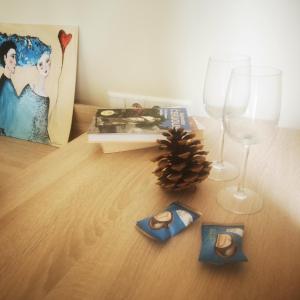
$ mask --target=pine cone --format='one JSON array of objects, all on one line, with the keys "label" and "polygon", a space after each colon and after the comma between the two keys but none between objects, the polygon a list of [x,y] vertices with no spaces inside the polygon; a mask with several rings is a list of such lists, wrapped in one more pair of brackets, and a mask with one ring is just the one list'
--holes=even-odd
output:
[{"label": "pine cone", "polygon": [[199,139],[195,139],[195,134],[187,132],[182,128],[177,129],[173,128],[162,134],[167,138],[165,140],[157,140],[160,150],[165,150],[165,152],[151,161],[158,162],[158,166],[153,173],[158,177],[158,184],[163,188],[167,190],[177,191],[187,189],[195,186],[195,184],[202,181],[208,177],[211,167],[211,162],[206,161],[206,156],[208,152],[202,150],[204,147]]}]

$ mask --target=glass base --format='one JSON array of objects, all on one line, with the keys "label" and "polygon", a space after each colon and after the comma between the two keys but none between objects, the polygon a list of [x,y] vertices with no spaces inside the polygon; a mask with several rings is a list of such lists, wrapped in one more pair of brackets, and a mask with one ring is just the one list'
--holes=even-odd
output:
[{"label": "glass base", "polygon": [[217,200],[218,204],[222,206],[224,209],[237,214],[253,214],[258,212],[262,209],[263,205],[263,199],[255,192],[249,189],[244,188],[243,192],[237,192],[237,186],[231,186],[222,190],[218,193]]},{"label": "glass base", "polygon": [[227,162],[222,162],[214,161],[212,165],[212,169],[211,170],[208,178],[215,181],[228,181],[237,178],[239,173],[237,168],[233,165]]}]

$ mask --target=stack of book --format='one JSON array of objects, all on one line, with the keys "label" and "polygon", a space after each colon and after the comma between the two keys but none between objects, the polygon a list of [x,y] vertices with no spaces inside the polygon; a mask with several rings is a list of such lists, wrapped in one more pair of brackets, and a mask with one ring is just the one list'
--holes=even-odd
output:
[{"label": "stack of book", "polygon": [[138,108],[114,109],[98,109],[90,127],[88,133],[88,142],[95,143],[100,143],[104,153],[109,153],[152,147],[157,145],[156,140],[162,138],[162,132],[174,127],[178,128],[181,127],[188,131],[192,130],[190,124],[186,108],[162,108],[156,107],[150,108],[146,108],[136,107]]}]

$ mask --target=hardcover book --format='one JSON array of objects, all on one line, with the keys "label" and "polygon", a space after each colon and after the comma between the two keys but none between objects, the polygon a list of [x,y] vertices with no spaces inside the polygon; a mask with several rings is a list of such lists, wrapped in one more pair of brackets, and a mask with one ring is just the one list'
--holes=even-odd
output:
[{"label": "hardcover book", "polygon": [[161,137],[161,133],[169,128],[175,127],[177,128],[181,127],[190,132],[190,127],[187,112],[185,108],[162,108],[154,107],[152,108],[138,108],[116,109],[98,109],[92,124],[88,132],[88,142],[111,142],[115,141],[141,142],[154,143],[157,139]]}]

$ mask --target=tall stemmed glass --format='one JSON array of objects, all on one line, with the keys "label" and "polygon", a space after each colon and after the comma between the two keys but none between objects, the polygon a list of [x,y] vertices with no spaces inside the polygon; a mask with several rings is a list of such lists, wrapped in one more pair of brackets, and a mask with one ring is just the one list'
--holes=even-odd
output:
[{"label": "tall stemmed glass", "polygon": [[245,178],[250,145],[259,143],[273,136],[276,131],[277,125],[279,118],[281,103],[281,71],[277,69],[269,67],[244,67],[237,68],[232,71],[223,112],[223,123],[226,131],[232,139],[244,145],[245,151],[245,155],[241,170],[241,174],[239,182],[237,186],[230,186],[224,189],[219,192],[217,201],[225,209],[238,214],[251,214],[260,211],[263,206],[263,199],[254,191],[245,187]]},{"label": "tall stemmed glass", "polygon": [[219,121],[221,130],[217,161],[216,159],[213,163],[209,178],[216,181],[224,181],[233,179],[238,176],[238,170],[235,166],[223,160],[224,138],[224,129],[222,121],[222,115],[226,94],[227,87],[232,69],[236,67],[250,66],[250,57],[246,56],[229,56],[217,57],[210,57],[207,68],[204,89],[204,93],[203,97],[205,109],[209,116]]}]

